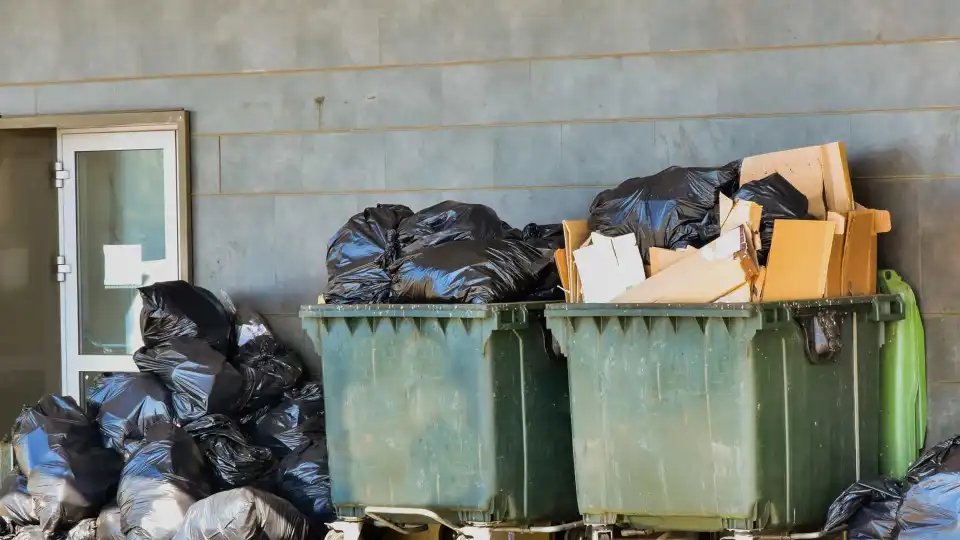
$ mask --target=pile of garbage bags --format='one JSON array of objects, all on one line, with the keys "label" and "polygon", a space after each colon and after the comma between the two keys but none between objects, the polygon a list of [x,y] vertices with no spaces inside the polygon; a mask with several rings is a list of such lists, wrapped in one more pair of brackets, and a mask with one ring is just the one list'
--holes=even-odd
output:
[{"label": "pile of garbage bags", "polygon": [[108,375],[88,397],[85,411],[70,397],[47,396],[23,410],[12,429],[16,473],[4,480],[0,502],[0,538],[90,540],[158,540],[214,538],[237,539],[303,540],[325,532],[324,524],[333,519],[326,445],[322,386],[303,381],[303,365],[295,353],[280,344],[260,315],[241,310],[201,288],[179,281],[154,284],[140,290],[144,305],[140,321],[145,346],[133,355],[140,372]]},{"label": "pile of garbage bags", "polygon": [[328,284],[324,299],[331,304],[432,303],[488,303],[530,300],[562,299],[553,253],[564,243],[560,225],[530,225],[521,231],[502,221],[493,209],[483,205],[446,201],[415,213],[403,205],[378,205],[352,217],[329,241],[327,253]]},{"label": "pile of garbage bags", "polygon": [[830,506],[824,531],[832,531],[845,527],[850,540],[927,540],[956,537],[960,528],[960,435],[940,443],[924,454],[908,471],[903,480],[882,478],[867,482],[857,482],[845,490]]}]

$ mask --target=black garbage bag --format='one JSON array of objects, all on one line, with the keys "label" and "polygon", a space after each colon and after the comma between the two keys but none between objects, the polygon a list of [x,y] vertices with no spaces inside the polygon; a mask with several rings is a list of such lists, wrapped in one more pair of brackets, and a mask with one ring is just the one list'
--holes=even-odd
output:
[{"label": "black garbage bag", "polygon": [[355,215],[329,240],[326,260],[328,283],[325,298],[328,303],[341,304],[384,303],[389,298],[390,278],[386,270],[396,257],[399,247],[396,239],[398,226],[403,219],[413,215],[412,210],[402,205],[377,205]]},{"label": "black garbage bag", "polygon": [[[564,247],[563,229],[561,224],[538,225],[531,222],[522,230],[522,237],[524,241],[543,252],[553,262],[556,250]],[[550,262],[539,277],[539,282],[532,293],[525,299],[529,301],[545,301],[562,300],[564,296],[561,280],[555,263]]]},{"label": "black garbage bag", "polygon": [[157,375],[172,394],[172,403],[177,420],[183,423],[190,422],[210,414],[233,414],[239,412],[249,400],[250,388],[239,371],[227,361],[226,357],[203,341],[193,338],[175,338],[152,349],[142,348],[134,354],[134,362],[141,371]]},{"label": "black garbage bag", "polygon": [[70,528],[86,518],[95,517],[102,506],[113,497],[122,463],[119,455],[101,446],[97,430],[90,423],[72,398],[47,395],[34,406],[25,407],[13,428],[13,446],[18,465],[27,477],[27,491],[34,500],[37,518],[42,529],[49,533]]},{"label": "black garbage bag", "polygon": [[278,485],[276,493],[290,502],[314,524],[326,523],[336,518],[335,512],[331,499],[331,487],[327,449],[325,439],[315,439],[302,446],[284,458],[280,464]]},{"label": "black garbage bag", "polygon": [[798,219],[803,220],[816,219],[808,214],[808,208],[809,202],[806,196],[778,173],[774,173],[765,178],[745,184],[734,194],[733,198],[755,202],[762,207],[760,232],[761,248],[757,254],[759,263],[765,266],[772,241],[774,224],[775,220],[784,219]]},{"label": "black garbage bag", "polygon": [[122,529],[120,511],[119,507],[114,503],[102,509],[97,520],[97,535],[96,540],[125,540],[125,536]]},{"label": "black garbage bag", "polygon": [[191,505],[212,493],[203,454],[187,432],[172,424],[157,424],[148,431],[145,445],[134,454],[123,469],[117,495],[122,528],[127,540],[171,540],[180,528]]},{"label": "black garbage bag", "polygon": [[309,525],[305,517],[288,502],[274,495],[252,488],[241,488],[218,493],[196,503],[190,508],[183,526],[176,536],[174,540],[197,540],[206,539],[229,540],[307,540],[309,533]]},{"label": "black garbage bag", "polygon": [[104,504],[114,497],[123,462],[119,455],[94,443],[86,448],[74,448],[63,445],[55,446],[46,460],[34,467],[28,477],[27,489],[35,503],[40,526],[49,533],[68,529],[88,518],[95,518]]},{"label": "black garbage bag", "polygon": [[290,391],[283,402],[256,419],[250,429],[254,443],[271,449],[275,455],[281,458],[312,440],[323,437],[325,433],[324,405],[322,383],[310,382],[297,389]]},{"label": "black garbage bag", "polygon": [[72,528],[70,530],[66,536],[66,540],[97,540],[98,536],[97,527],[97,518],[89,518],[82,521]]},{"label": "black garbage bag", "polygon": [[303,365],[299,356],[293,351],[282,344],[275,336],[263,317],[257,313],[247,310],[239,310],[236,315],[237,353],[232,361],[247,381],[249,397],[243,410],[249,412],[263,407],[276,405],[283,397],[284,392],[295,388],[303,374]]},{"label": "black garbage bag", "polygon": [[554,224],[540,225],[533,223],[529,223],[522,231],[522,239],[526,242],[539,249],[548,250],[551,254],[555,251],[564,247],[564,240],[562,224]]},{"label": "black garbage bag", "polygon": [[898,538],[902,540],[918,540],[954,538],[960,533],[960,450],[960,435],[940,443],[925,453],[908,471],[906,477],[907,489],[897,514]]},{"label": "black garbage bag", "polygon": [[89,445],[98,446],[99,434],[72,397],[64,397],[46,394],[36,405],[24,408],[14,425],[12,434],[14,453],[17,465],[24,475],[29,475],[33,468],[47,460],[48,456],[54,447],[62,445],[77,448],[85,448]]},{"label": "black garbage bag", "polygon": [[209,415],[186,425],[184,429],[193,437],[210,464],[221,488],[226,489],[247,486],[263,480],[272,473],[276,465],[273,454],[269,448],[250,444],[246,437],[239,431],[231,419],[224,415]]},{"label": "black garbage bag", "polygon": [[501,220],[494,210],[484,205],[464,203],[455,201],[446,201],[425,209],[403,220],[400,224],[397,234],[401,250],[401,256],[405,257],[429,247],[453,242],[504,239],[522,239],[521,233]]},{"label": "black garbage bag", "polygon": [[397,262],[393,268],[392,301],[400,303],[491,303],[519,301],[535,292],[543,274],[553,265],[553,257],[520,240],[472,240],[449,243],[423,249]]},{"label": "black garbage bag", "polygon": [[140,320],[143,341],[148,348],[163,344],[175,338],[194,338],[202,340],[218,351],[229,354],[232,340],[233,325],[224,307],[213,293],[202,288],[191,285],[183,281],[173,281],[156,283],[139,289],[143,302]]},{"label": "black garbage bag", "polygon": [[828,532],[846,525],[849,540],[893,540],[895,536],[896,514],[901,501],[904,489],[900,481],[886,478],[868,482],[856,482],[848,488],[831,504],[823,531]]},{"label": "black garbage bag", "polygon": [[4,494],[0,499],[0,518],[7,525],[7,529],[39,524],[35,503],[27,490],[27,477],[14,473],[8,476],[4,481],[2,489]]},{"label": "black garbage bag", "polygon": [[104,446],[121,454],[125,460],[141,445],[148,429],[157,423],[172,423],[175,417],[172,405],[170,392],[155,375],[148,373],[118,373],[105,378],[102,385],[87,401],[88,414],[98,422]]},{"label": "black garbage bag", "polygon": [[731,197],[739,181],[740,162],[734,162],[719,168],[693,168],[671,167],[652,176],[629,179],[615,188],[601,192],[592,202],[588,224],[590,230],[609,236],[618,236],[631,233],[635,234],[644,259],[649,262],[648,250],[652,247],[675,249],[687,247],[702,247],[719,236],[720,230],[718,202],[720,192]]}]

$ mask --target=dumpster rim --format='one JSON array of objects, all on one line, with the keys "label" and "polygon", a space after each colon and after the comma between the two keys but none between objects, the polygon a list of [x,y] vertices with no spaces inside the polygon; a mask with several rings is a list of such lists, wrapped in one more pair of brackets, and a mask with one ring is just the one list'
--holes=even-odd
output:
[{"label": "dumpster rim", "polygon": [[522,311],[542,311],[548,306],[558,302],[535,301],[529,302],[496,303],[488,304],[354,304],[346,305],[332,304],[302,305],[298,314],[301,319],[326,318],[355,318],[364,317],[409,318],[423,317],[436,318],[485,318],[498,313]]},{"label": "dumpster rim", "polygon": [[631,316],[650,317],[704,317],[727,318],[750,318],[767,312],[786,311],[793,313],[815,310],[821,308],[831,308],[849,312],[870,308],[883,303],[900,306],[899,313],[892,314],[892,320],[903,319],[902,299],[897,295],[881,294],[879,295],[830,298],[808,300],[753,303],[671,303],[649,304],[570,304],[564,303],[547,305],[544,309],[545,318],[564,318],[610,316],[627,317]]}]

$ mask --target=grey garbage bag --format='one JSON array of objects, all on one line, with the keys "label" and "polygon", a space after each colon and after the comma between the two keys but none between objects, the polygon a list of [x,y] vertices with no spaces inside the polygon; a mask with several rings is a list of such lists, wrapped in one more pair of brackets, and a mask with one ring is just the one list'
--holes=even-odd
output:
[{"label": "grey garbage bag", "polygon": [[96,540],[125,540],[125,535],[122,529],[120,511],[119,507],[114,503],[103,508],[97,520],[97,533]]},{"label": "grey garbage bag", "polygon": [[249,487],[245,487],[217,493],[194,504],[190,509],[182,527],[175,537],[175,540],[198,540],[205,539],[228,540],[307,540],[309,533],[308,521],[288,502],[274,495]]},{"label": "grey garbage bag", "polygon": [[38,525],[39,521],[34,500],[27,491],[27,478],[19,473],[14,472],[4,480],[2,488],[4,494],[0,499],[0,518],[7,525],[7,529],[22,527],[30,525]]},{"label": "grey garbage bag", "polygon": [[83,520],[71,529],[66,536],[66,540],[97,540],[97,518],[89,518]]},{"label": "grey garbage bag", "polygon": [[123,469],[117,495],[122,528],[127,540],[170,540],[179,530],[191,505],[212,493],[208,478],[209,473],[201,451],[187,432],[173,424],[159,424],[148,430],[146,442],[131,458]]}]

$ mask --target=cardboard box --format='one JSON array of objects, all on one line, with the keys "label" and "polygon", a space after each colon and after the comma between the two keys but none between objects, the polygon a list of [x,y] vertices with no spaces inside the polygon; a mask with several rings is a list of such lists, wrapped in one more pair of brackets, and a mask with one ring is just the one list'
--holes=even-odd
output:
[{"label": "cardboard box", "polygon": [[564,239],[564,249],[556,251],[555,257],[562,257],[562,261],[557,260],[557,267],[561,274],[561,279],[564,289],[566,301],[570,303],[582,302],[582,298],[579,275],[573,258],[574,251],[582,247],[589,237],[587,221],[583,220],[564,220],[562,224]]},{"label": "cardboard box", "polygon": [[613,238],[594,233],[590,235],[591,245],[575,250],[574,257],[581,284],[583,301],[589,303],[605,303],[644,281],[646,277],[643,260],[634,234],[628,234]]},{"label": "cardboard box", "polygon": [[689,247],[678,250],[672,250],[654,247],[649,250],[650,265],[648,275],[652,276],[662,271],[688,256],[699,252],[696,248]]},{"label": "cardboard box", "polygon": [[721,235],[718,239],[691,255],[680,260],[614,299],[614,303],[705,303],[712,302],[729,294],[755,278],[759,270],[756,260],[753,235],[748,226],[744,225]]}]

